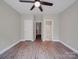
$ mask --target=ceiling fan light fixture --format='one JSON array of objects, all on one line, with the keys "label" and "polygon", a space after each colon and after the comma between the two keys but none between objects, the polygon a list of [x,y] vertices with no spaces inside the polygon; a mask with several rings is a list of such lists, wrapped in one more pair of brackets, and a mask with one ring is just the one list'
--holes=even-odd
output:
[{"label": "ceiling fan light fixture", "polygon": [[33,3],[33,6],[29,9],[32,10],[36,7],[40,9],[41,13],[43,10],[42,5],[51,6],[54,4],[52,3],[43,1],[37,0],[31,1],[27,0],[29,1],[25,0],[20,0],[20,2],[22,2]]},{"label": "ceiling fan light fixture", "polygon": [[35,7],[40,7],[41,3],[40,5],[40,2],[37,1],[34,3]]}]

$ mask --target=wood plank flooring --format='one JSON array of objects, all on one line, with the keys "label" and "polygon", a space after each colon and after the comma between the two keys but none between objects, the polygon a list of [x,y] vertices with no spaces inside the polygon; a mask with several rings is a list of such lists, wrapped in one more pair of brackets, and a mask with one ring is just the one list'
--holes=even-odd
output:
[{"label": "wood plank flooring", "polygon": [[78,58],[77,54],[68,48],[64,46],[64,45],[59,42],[45,41],[46,42],[38,41],[33,42],[29,41],[28,42],[26,41],[22,42],[21,42],[6,52],[0,56],[0,59],[78,59],[77,56]]}]

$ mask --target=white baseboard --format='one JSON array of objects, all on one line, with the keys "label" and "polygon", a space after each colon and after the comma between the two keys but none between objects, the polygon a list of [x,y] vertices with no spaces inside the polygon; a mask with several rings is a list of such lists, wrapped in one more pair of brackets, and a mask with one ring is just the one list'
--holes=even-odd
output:
[{"label": "white baseboard", "polygon": [[[28,41],[26,39],[22,39],[19,41]],[[29,41],[35,41],[33,39],[31,40],[30,38]]]},{"label": "white baseboard", "polygon": [[59,42],[61,40],[51,40],[54,41]]},{"label": "white baseboard", "polygon": [[59,40],[59,42],[63,44],[70,49],[76,53],[78,53],[78,51],[74,49],[70,46],[62,41]]},{"label": "white baseboard", "polygon": [[14,46],[20,42],[22,40],[20,40],[18,41],[6,48],[1,51],[0,50],[0,55],[7,51]]},{"label": "white baseboard", "polygon": [[46,41],[53,41],[51,40],[42,40],[43,42]]}]

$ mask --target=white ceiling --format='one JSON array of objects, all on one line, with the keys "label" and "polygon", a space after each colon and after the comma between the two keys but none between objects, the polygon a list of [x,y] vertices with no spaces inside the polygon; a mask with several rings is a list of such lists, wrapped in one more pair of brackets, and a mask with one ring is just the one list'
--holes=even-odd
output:
[{"label": "white ceiling", "polygon": [[[42,0],[45,1],[50,2],[54,4],[53,6],[48,6],[42,5],[43,9],[43,12],[41,12],[38,8],[34,8],[31,12],[30,9],[31,8],[33,4],[31,3],[23,3],[18,1],[20,0],[4,0],[5,2],[11,6],[20,13],[23,14],[43,14],[41,13],[46,14],[56,14],[62,12],[64,10],[76,1],[77,0]],[[31,1],[32,1],[33,0],[31,0]]]}]

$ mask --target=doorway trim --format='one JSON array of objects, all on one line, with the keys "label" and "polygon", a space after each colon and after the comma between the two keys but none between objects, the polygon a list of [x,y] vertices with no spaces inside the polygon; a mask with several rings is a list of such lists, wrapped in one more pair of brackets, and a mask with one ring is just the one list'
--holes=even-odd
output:
[{"label": "doorway trim", "polygon": [[36,23],[41,23],[41,37],[42,41],[43,39],[42,27],[43,26],[42,21],[34,21],[33,24],[33,37],[35,41],[36,37]]}]

